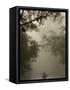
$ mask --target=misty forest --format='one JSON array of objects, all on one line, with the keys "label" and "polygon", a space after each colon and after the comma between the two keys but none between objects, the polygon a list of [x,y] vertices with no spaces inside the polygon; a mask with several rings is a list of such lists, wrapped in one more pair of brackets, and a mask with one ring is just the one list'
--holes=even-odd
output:
[{"label": "misty forest", "polygon": [[64,78],[65,76],[65,59],[64,61],[65,54],[64,56],[65,50],[65,27],[66,29],[65,24],[65,12],[48,11],[34,10],[25,10],[21,9],[20,12],[20,79],[23,80],[27,80],[44,79],[49,79],[60,78]]}]

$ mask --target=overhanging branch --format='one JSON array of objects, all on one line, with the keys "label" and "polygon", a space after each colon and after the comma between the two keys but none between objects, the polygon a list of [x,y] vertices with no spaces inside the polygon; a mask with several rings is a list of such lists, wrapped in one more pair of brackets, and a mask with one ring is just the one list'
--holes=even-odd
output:
[{"label": "overhanging branch", "polygon": [[24,23],[21,25],[25,25],[33,22],[34,21],[44,18],[50,15],[44,15],[46,16],[41,16],[34,19],[30,21]]}]

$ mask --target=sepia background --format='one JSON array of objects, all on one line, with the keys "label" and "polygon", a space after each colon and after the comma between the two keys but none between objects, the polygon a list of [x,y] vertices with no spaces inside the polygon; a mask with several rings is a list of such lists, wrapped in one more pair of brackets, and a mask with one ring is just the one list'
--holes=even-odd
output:
[{"label": "sepia background", "polygon": [[22,10],[21,8],[20,13],[20,79],[23,80],[46,79],[60,78],[64,78],[65,76],[65,62],[64,58],[65,58],[64,54],[65,50],[65,12],[61,12],[47,11],[31,10]]}]

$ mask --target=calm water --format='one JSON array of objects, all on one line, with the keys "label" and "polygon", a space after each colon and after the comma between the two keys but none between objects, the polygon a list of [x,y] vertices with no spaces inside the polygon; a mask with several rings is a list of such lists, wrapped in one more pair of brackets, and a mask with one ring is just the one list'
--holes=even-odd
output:
[{"label": "calm water", "polygon": [[59,62],[59,60],[60,62],[59,57],[54,56],[50,51],[46,51],[44,47],[43,49],[41,49],[38,56],[36,60],[36,62],[30,62],[30,63],[32,70],[28,70],[25,74],[25,77],[22,77],[22,80],[26,79],[24,80],[38,79],[42,79],[42,76],[43,72],[46,72],[47,76],[48,74],[47,79],[56,78],[61,78],[65,77],[65,70],[64,72],[65,68],[65,65]]},{"label": "calm water", "polygon": [[65,76],[65,70],[64,72],[65,68],[64,64],[60,63],[59,61],[60,61],[58,57],[54,56],[50,51],[46,51],[45,49],[41,49],[41,50],[37,59],[37,62],[33,62],[32,65],[32,77],[30,78],[35,79],[41,79],[42,77],[43,72],[47,72],[45,73],[49,76],[46,78],[60,78]]}]

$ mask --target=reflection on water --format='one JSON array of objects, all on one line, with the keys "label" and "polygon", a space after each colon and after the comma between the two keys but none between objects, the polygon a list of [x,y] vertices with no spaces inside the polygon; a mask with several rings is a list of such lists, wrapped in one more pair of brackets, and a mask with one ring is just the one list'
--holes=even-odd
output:
[{"label": "reflection on water", "polygon": [[46,51],[45,48],[42,48],[39,52],[39,54],[37,58],[36,59],[36,63],[35,61],[31,62],[30,61],[32,70],[28,70],[25,75],[26,76],[21,78],[26,80],[33,79],[43,79],[42,76],[44,71],[45,73],[46,71],[47,76],[48,74],[47,79],[57,78],[61,78],[65,77],[65,65],[59,62],[59,57],[54,56],[51,52],[52,51]]},{"label": "reflection on water", "polygon": [[59,57],[54,56],[50,51],[45,51],[45,49],[42,49],[39,54],[38,59],[37,57],[37,62],[33,62],[32,65],[32,79],[41,79],[42,77],[43,72],[47,72],[45,73],[49,76],[47,76],[48,79],[53,78],[61,78],[65,76],[65,70],[64,72],[65,69],[64,64],[60,63],[59,61]]}]

